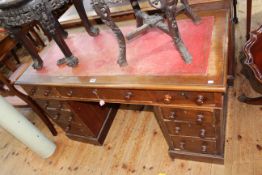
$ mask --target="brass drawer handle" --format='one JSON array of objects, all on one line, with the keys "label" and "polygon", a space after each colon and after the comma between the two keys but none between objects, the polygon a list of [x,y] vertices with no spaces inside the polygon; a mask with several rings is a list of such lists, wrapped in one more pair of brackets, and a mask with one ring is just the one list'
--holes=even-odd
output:
[{"label": "brass drawer handle", "polygon": [[67,93],[67,95],[68,97],[72,97],[73,93],[73,90],[69,90]]},{"label": "brass drawer handle", "polygon": [[31,96],[35,95],[35,94],[37,90],[36,86],[35,88],[34,86],[30,91],[30,95],[33,95]]},{"label": "brass drawer handle", "polygon": [[180,127],[176,126],[175,129],[175,133],[178,134],[180,133],[181,129]]},{"label": "brass drawer handle", "polygon": [[51,92],[51,90],[50,89],[46,89],[44,92],[44,96],[49,96]]},{"label": "brass drawer handle", "polygon": [[58,120],[60,116],[60,114],[58,113],[54,115],[53,118],[54,120]]},{"label": "brass drawer handle", "polygon": [[133,93],[131,92],[127,92],[124,97],[126,101],[127,100],[130,100],[133,95]]},{"label": "brass drawer handle", "polygon": [[206,99],[203,95],[198,95],[195,102],[196,102],[197,105],[203,105]]},{"label": "brass drawer handle", "polygon": [[201,148],[202,153],[207,153],[207,145],[202,145]]},{"label": "brass drawer handle", "polygon": [[196,124],[197,123],[198,124],[202,124],[204,119],[204,115],[202,114],[197,114]]},{"label": "brass drawer handle", "polygon": [[203,138],[206,136],[206,130],[205,129],[201,129],[200,132],[200,137]]},{"label": "brass drawer handle", "polygon": [[185,149],[185,142],[181,141],[180,144],[180,149],[183,150]]},{"label": "brass drawer handle", "polygon": [[49,106],[49,102],[47,101],[46,101],[43,107],[45,107],[43,108],[47,110]]},{"label": "brass drawer handle", "polygon": [[71,127],[69,124],[68,126],[66,126],[65,130],[66,132],[70,131]]},{"label": "brass drawer handle", "polygon": [[172,96],[168,94],[167,93],[164,97],[163,103],[164,102],[166,104],[170,104],[172,101]]},{"label": "brass drawer handle", "polygon": [[73,119],[73,115],[70,115],[68,119],[68,122],[71,122]]},{"label": "brass drawer handle", "polygon": [[176,117],[176,113],[177,112],[174,111],[170,112],[169,118],[171,119],[175,119]]}]

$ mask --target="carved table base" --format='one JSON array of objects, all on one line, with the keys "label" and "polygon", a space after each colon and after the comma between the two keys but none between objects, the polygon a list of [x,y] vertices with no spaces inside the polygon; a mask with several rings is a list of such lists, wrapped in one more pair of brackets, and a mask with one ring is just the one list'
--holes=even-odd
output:
[{"label": "carved table base", "polygon": [[188,1],[186,0],[181,0],[183,7],[178,9],[177,6],[177,0],[156,0],[153,2],[149,0],[150,3],[153,7],[161,9],[165,12],[167,19],[168,25],[167,25],[163,22],[164,20],[162,16],[158,15],[148,15],[140,10],[140,8],[137,0],[130,0],[130,2],[132,6],[136,16],[137,20],[137,26],[138,26],[137,30],[127,35],[127,39],[129,40],[137,36],[145,31],[149,28],[155,27],[161,30],[171,36],[175,45],[180,53],[182,57],[187,64],[192,62],[192,57],[185,46],[184,42],[181,38],[175,17],[178,13],[184,10],[187,15],[192,19],[195,24],[199,24],[200,18],[196,15],[195,15],[189,5]]}]

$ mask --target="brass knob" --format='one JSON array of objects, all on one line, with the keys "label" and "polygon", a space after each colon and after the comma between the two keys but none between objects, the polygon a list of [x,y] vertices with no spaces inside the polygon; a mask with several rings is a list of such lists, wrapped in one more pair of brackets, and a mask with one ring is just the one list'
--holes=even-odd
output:
[{"label": "brass knob", "polygon": [[73,119],[73,115],[70,115],[68,119],[68,122],[71,122]]},{"label": "brass knob", "polygon": [[35,88],[34,86],[30,91],[30,95],[33,95],[31,96],[35,95],[35,94],[37,90],[36,86]]},{"label": "brass knob", "polygon": [[60,116],[60,114],[58,113],[56,114],[55,114],[53,118],[54,120],[58,120]]},{"label": "brass knob", "polygon": [[203,138],[206,136],[206,130],[205,129],[201,129],[200,132],[200,137]]},{"label": "brass knob", "polygon": [[201,148],[202,153],[207,153],[207,145],[202,145]]},{"label": "brass knob", "polygon": [[49,102],[47,100],[44,105],[44,107],[46,110],[49,106]]},{"label": "brass knob", "polygon": [[179,134],[179,133],[181,130],[182,129],[178,126],[176,126],[175,129],[175,133],[178,134]]},{"label": "brass knob", "polygon": [[130,100],[133,95],[133,93],[131,92],[127,92],[124,97],[126,101],[127,100]]},{"label": "brass knob", "polygon": [[202,124],[204,119],[204,115],[202,114],[197,114],[197,116],[196,123],[201,124]]},{"label": "brass knob", "polygon": [[198,95],[195,102],[196,102],[197,105],[203,105],[205,101],[205,97],[202,95]]},{"label": "brass knob", "polygon": [[51,90],[50,89],[46,89],[44,92],[44,96],[48,96],[51,92]]},{"label": "brass knob", "polygon": [[63,104],[60,102],[57,107],[60,109],[63,107]]},{"label": "brass knob", "polygon": [[66,132],[70,131],[71,127],[69,124],[68,126],[66,126],[65,130]]},{"label": "brass knob", "polygon": [[71,97],[73,94],[73,90],[69,90],[67,93],[67,96]]},{"label": "brass knob", "polygon": [[181,141],[180,144],[180,149],[184,150],[185,148],[185,142]]},{"label": "brass knob", "polygon": [[177,112],[174,111],[170,112],[169,118],[171,119],[175,119],[176,117],[176,113]]},{"label": "brass knob", "polygon": [[172,96],[168,94],[167,93],[164,97],[164,103],[166,104],[170,104],[172,100]]}]

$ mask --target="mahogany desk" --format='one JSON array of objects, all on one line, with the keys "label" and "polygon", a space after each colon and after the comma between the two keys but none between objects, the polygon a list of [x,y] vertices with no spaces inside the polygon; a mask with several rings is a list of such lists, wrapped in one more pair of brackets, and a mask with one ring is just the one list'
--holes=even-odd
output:
[{"label": "mahogany desk", "polygon": [[[89,37],[84,33],[69,34],[67,41],[72,50],[78,57],[80,62],[79,66],[73,69],[68,67],[57,67],[52,57],[61,54],[56,52],[56,45],[45,49],[40,53],[46,58],[43,70],[37,71],[29,67],[17,81],[34,100],[50,115],[54,122],[63,129],[68,137],[77,140],[97,144],[102,144],[113,120],[119,103],[124,104],[148,105],[153,106],[156,118],[169,146],[170,156],[207,161],[223,161],[224,153],[224,147],[226,112],[227,76],[228,46],[229,27],[228,18],[230,14],[225,10],[208,12],[201,12],[202,22],[208,25],[196,26],[189,20],[179,20],[179,25],[184,25],[181,34],[189,48],[193,53],[195,61],[190,65],[185,65],[175,49],[169,37],[162,33],[155,34],[159,31],[153,31],[127,44],[127,58],[129,65],[122,69],[114,62],[117,55],[117,45],[113,39],[113,34],[101,29],[101,34],[96,38]],[[123,22],[118,24],[125,34],[130,25],[135,26],[134,22]],[[200,32],[204,29],[210,32]],[[158,69],[151,69],[154,65]],[[99,106],[105,103],[103,107]]]}]

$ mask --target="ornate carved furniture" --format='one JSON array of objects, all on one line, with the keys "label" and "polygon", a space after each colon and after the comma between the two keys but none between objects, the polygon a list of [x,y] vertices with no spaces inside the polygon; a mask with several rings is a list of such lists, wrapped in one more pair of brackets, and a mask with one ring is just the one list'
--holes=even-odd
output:
[{"label": "ornate carved furniture", "polygon": [[137,30],[127,35],[127,39],[131,39],[140,34],[145,32],[148,28],[154,27],[159,29],[171,36],[176,47],[179,51],[183,59],[187,64],[192,62],[192,57],[185,46],[185,45],[180,35],[176,20],[176,15],[182,11],[186,11],[185,12],[194,22],[195,23],[199,23],[200,19],[197,15],[195,15],[189,5],[188,1],[186,0],[180,0],[183,5],[183,6],[179,8],[177,7],[178,1],[179,0],[149,0],[150,4],[154,7],[158,9],[160,9],[165,13],[168,25],[167,26],[164,22],[164,18],[162,16],[158,15],[153,15],[151,16],[141,11],[137,0],[130,0],[131,4],[135,12],[135,15],[137,19],[137,26],[138,26]]},{"label": "ornate carved furniture", "polygon": [[[179,158],[199,159],[207,161],[223,161],[224,153],[227,92],[227,61],[230,54],[228,42],[231,35],[229,19],[230,15],[228,7],[229,1],[204,3],[196,7],[205,9],[213,5],[213,8],[209,11],[198,12],[204,22],[209,18],[213,27],[209,38],[212,46],[210,52],[205,50],[204,53],[208,53],[206,61],[202,61],[200,65],[207,64],[203,72],[195,73],[188,73],[193,70],[189,68],[184,72],[171,73],[166,71],[170,63],[165,64],[153,64],[155,73],[150,73],[147,68],[153,57],[157,60],[160,59],[162,63],[168,60],[174,61],[173,57],[175,53],[164,55],[168,51],[174,52],[172,40],[166,35],[161,35],[161,39],[159,34],[146,39],[144,35],[136,39],[135,43],[127,45],[129,51],[131,51],[130,47],[134,47],[134,52],[127,52],[128,59],[132,57],[129,61],[129,67],[133,64],[137,65],[138,60],[144,61],[150,60],[136,69],[122,69],[117,66],[113,69],[106,63],[111,54],[116,55],[110,49],[117,44],[113,45],[107,32],[100,31],[100,34],[109,38],[106,46],[102,47],[108,50],[103,53],[96,52],[92,59],[99,59],[92,72],[87,71],[88,63],[82,64],[73,71],[62,69],[50,63],[47,66],[47,72],[41,72],[28,68],[22,76],[17,80],[16,84],[22,86],[25,90],[45,111],[49,113],[53,121],[63,129],[68,137],[81,141],[99,144],[103,143],[100,132],[105,137],[113,119],[114,113],[109,113],[111,104],[125,104],[148,105],[153,106],[155,116],[157,120],[169,147],[169,152],[172,157]],[[171,41],[162,48],[158,45],[156,40],[161,40]],[[200,64],[198,62],[190,64],[186,64],[179,59],[185,67],[196,65],[196,69]],[[106,108],[99,118],[96,112],[92,112],[94,108],[97,111],[102,110]],[[42,54],[49,53],[52,55],[56,50],[44,50]],[[88,53],[86,52],[78,60],[86,59]],[[176,71],[176,67],[171,66],[168,70],[172,72]],[[47,55],[45,58],[47,62],[54,60]],[[158,50],[158,55],[152,54],[151,50]],[[85,39],[79,33],[80,42]],[[146,70],[141,75],[136,72],[142,70]],[[80,52],[85,51],[85,48],[82,49],[75,52]],[[92,124],[89,123],[94,119],[98,119]],[[163,70],[163,73],[158,73],[159,69]],[[107,70],[101,73],[100,69]],[[143,45],[144,49],[138,49]],[[104,105],[101,109],[98,105]],[[90,39],[91,43],[96,41]],[[98,48],[98,44],[93,46]],[[89,48],[93,45],[90,43]],[[222,5],[224,9],[220,9]],[[124,32],[128,32],[122,28]],[[103,55],[107,55],[106,59]],[[88,110],[89,114],[85,114]]]},{"label": "ornate carved furniture", "polygon": [[5,97],[12,96],[16,96],[22,100],[29,105],[32,109],[41,119],[46,125],[49,129],[51,133],[55,136],[57,135],[57,133],[53,125],[47,116],[42,108],[30,97],[20,92],[14,84],[14,82],[30,64],[26,63],[21,65],[20,66],[12,75],[11,75],[9,79],[7,78],[0,72],[0,95]]},{"label": "ornate carved furniture", "polygon": [[[249,81],[253,89],[259,93],[262,94],[262,25],[260,28],[250,33],[250,38],[246,43],[243,50],[246,57],[242,60],[243,66],[242,72],[246,77]],[[262,96],[254,98],[251,98],[244,95],[243,95],[239,97],[239,101],[249,104],[258,105],[262,105]]]}]

